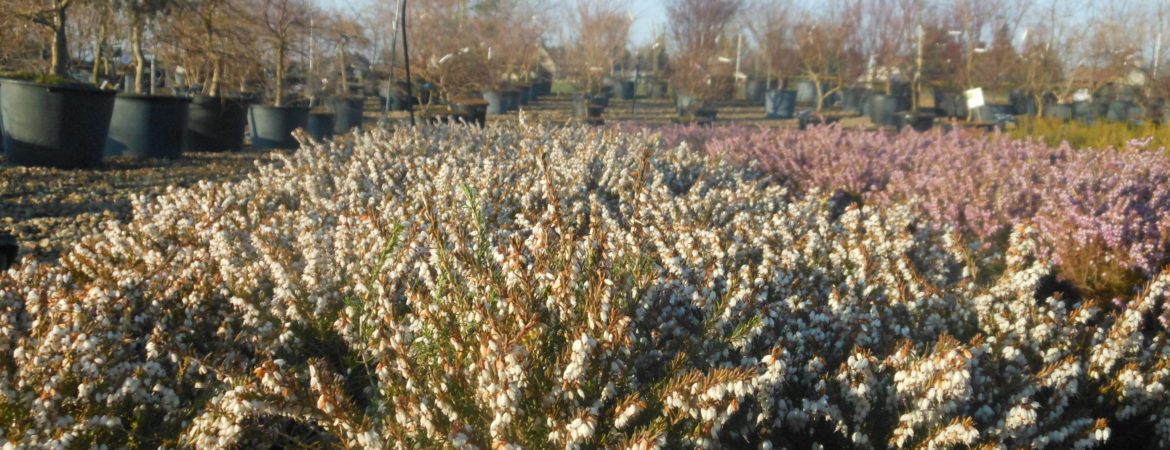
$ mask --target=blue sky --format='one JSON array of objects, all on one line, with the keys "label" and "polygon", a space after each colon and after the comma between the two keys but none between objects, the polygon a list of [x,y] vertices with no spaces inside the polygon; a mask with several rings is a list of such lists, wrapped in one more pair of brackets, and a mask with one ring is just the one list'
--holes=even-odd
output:
[{"label": "blue sky", "polygon": [[[651,41],[656,30],[661,31],[665,26],[665,12],[663,0],[628,0],[629,10],[635,16],[635,21],[631,30],[631,39],[636,46]],[[328,7],[343,7],[351,5],[363,5],[373,1],[386,1],[391,2],[395,0],[315,0],[318,4]]]}]

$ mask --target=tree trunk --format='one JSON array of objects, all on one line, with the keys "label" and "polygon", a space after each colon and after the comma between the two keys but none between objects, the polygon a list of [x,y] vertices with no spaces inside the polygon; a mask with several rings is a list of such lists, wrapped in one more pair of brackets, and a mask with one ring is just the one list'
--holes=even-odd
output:
[{"label": "tree trunk", "polygon": [[824,96],[823,83],[819,77],[813,76],[813,80],[816,91],[816,99],[815,110],[818,114],[822,111],[824,102]]},{"label": "tree trunk", "polygon": [[283,41],[277,46],[275,82],[275,91],[274,106],[278,107],[283,106],[284,84],[284,74],[285,70],[284,66],[285,62],[285,43]]},{"label": "tree trunk", "polygon": [[54,34],[52,42],[50,66],[50,72],[59,77],[67,77],[68,73],[69,59],[67,29],[67,15],[68,3],[57,6],[54,12],[54,16],[53,28]]},{"label": "tree trunk", "polygon": [[208,95],[215,97],[219,95],[221,80],[221,68],[222,62],[220,58],[217,56],[213,58],[211,79],[208,85]]},{"label": "tree trunk", "polygon": [[349,92],[345,52],[344,48],[341,48],[338,53],[338,57],[340,73],[339,85],[340,89],[339,95],[342,97],[347,97]]},{"label": "tree trunk", "polygon": [[131,33],[131,49],[135,68],[133,86],[132,92],[136,94],[142,94],[145,81],[146,63],[142,45],[143,26],[140,18],[133,21]]}]

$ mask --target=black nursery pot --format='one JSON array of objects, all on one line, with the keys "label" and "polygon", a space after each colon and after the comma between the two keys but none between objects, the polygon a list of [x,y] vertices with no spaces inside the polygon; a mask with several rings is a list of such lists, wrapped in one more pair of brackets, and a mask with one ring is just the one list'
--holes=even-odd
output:
[{"label": "black nursery pot", "polygon": [[360,97],[338,97],[331,100],[329,106],[334,112],[334,126],[332,130],[334,134],[345,134],[354,129],[361,129],[363,124],[364,98]]},{"label": "black nursery pot", "polygon": [[6,270],[16,264],[19,247],[14,236],[0,232],[0,271]]},{"label": "black nursery pot", "polygon": [[772,90],[767,93],[765,97],[765,112],[767,118],[776,119],[791,119],[795,116],[796,100],[797,92],[792,90]]},{"label": "black nursery pot", "polygon": [[0,80],[3,92],[0,98],[0,115],[3,121],[3,141],[7,160],[18,165],[70,168],[93,167],[101,163],[115,100],[115,92],[73,85],[52,85],[14,80]]},{"label": "black nursery pot", "polygon": [[238,152],[242,150],[247,123],[247,101],[236,98],[229,98],[201,95],[193,98],[189,105],[183,148],[183,152]]},{"label": "black nursery pot", "polygon": [[300,145],[291,133],[298,128],[307,128],[309,119],[309,107],[285,107],[253,105],[249,110],[252,141],[253,147],[260,149],[295,149]]},{"label": "black nursery pot", "polygon": [[457,102],[452,103],[451,107],[452,111],[465,119],[470,124],[474,124],[482,127],[486,125],[486,117],[489,104],[481,101],[473,102]]},{"label": "black nursery pot", "polygon": [[310,136],[319,141],[325,141],[333,138],[335,119],[335,114],[332,112],[312,112],[309,114],[306,131]]},{"label": "black nursery pot", "polygon": [[866,110],[868,118],[876,125],[883,126],[898,126],[899,122],[897,114],[899,110],[899,101],[898,97],[880,93],[874,93],[868,97]]},{"label": "black nursery pot", "polygon": [[864,102],[868,92],[867,89],[859,87],[850,87],[844,89],[842,93],[842,108],[843,110],[855,113],[862,113]]},{"label": "black nursery pot", "polygon": [[622,81],[615,87],[620,87],[620,95],[623,100],[633,100],[636,95],[636,82],[627,80],[626,81]]},{"label": "black nursery pot", "polygon": [[755,79],[751,79],[746,82],[745,89],[745,98],[749,103],[757,105],[764,102],[766,85],[764,80]]},{"label": "black nursery pot", "polygon": [[1045,118],[1057,119],[1065,121],[1071,120],[1073,117],[1073,105],[1067,104],[1051,104],[1046,106],[1043,114]]},{"label": "black nursery pot", "polygon": [[105,147],[105,156],[129,156],[139,158],[179,158],[182,154],[184,137],[188,116],[188,107],[191,99],[184,97],[137,95],[122,94],[116,97]]}]

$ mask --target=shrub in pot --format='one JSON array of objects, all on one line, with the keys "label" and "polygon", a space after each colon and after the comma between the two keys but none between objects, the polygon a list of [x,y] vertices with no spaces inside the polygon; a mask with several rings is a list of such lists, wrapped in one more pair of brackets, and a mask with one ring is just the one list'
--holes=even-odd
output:
[{"label": "shrub in pot", "polygon": [[3,94],[0,98],[0,115],[3,121],[3,138],[7,161],[20,165],[72,168],[93,167],[101,163],[115,100],[115,92],[56,79],[41,78],[41,82],[12,79],[0,79],[0,84]]},{"label": "shrub in pot", "polygon": [[183,145],[183,152],[222,152],[229,151],[238,152],[242,150],[247,123],[248,101],[242,98],[219,97],[206,95],[200,95],[192,98],[189,105]]},{"label": "shrub in pot", "polygon": [[115,100],[104,152],[106,156],[129,156],[139,158],[177,158],[181,156],[184,147],[183,143],[188,121],[190,98],[184,97],[123,94],[117,96]]}]

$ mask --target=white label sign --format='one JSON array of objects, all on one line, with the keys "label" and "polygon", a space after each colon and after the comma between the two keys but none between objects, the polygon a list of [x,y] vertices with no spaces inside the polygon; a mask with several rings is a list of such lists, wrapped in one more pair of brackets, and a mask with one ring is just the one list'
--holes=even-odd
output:
[{"label": "white label sign", "polygon": [[972,109],[980,107],[985,104],[982,89],[980,88],[974,88],[964,92],[967,102],[967,108]]}]

